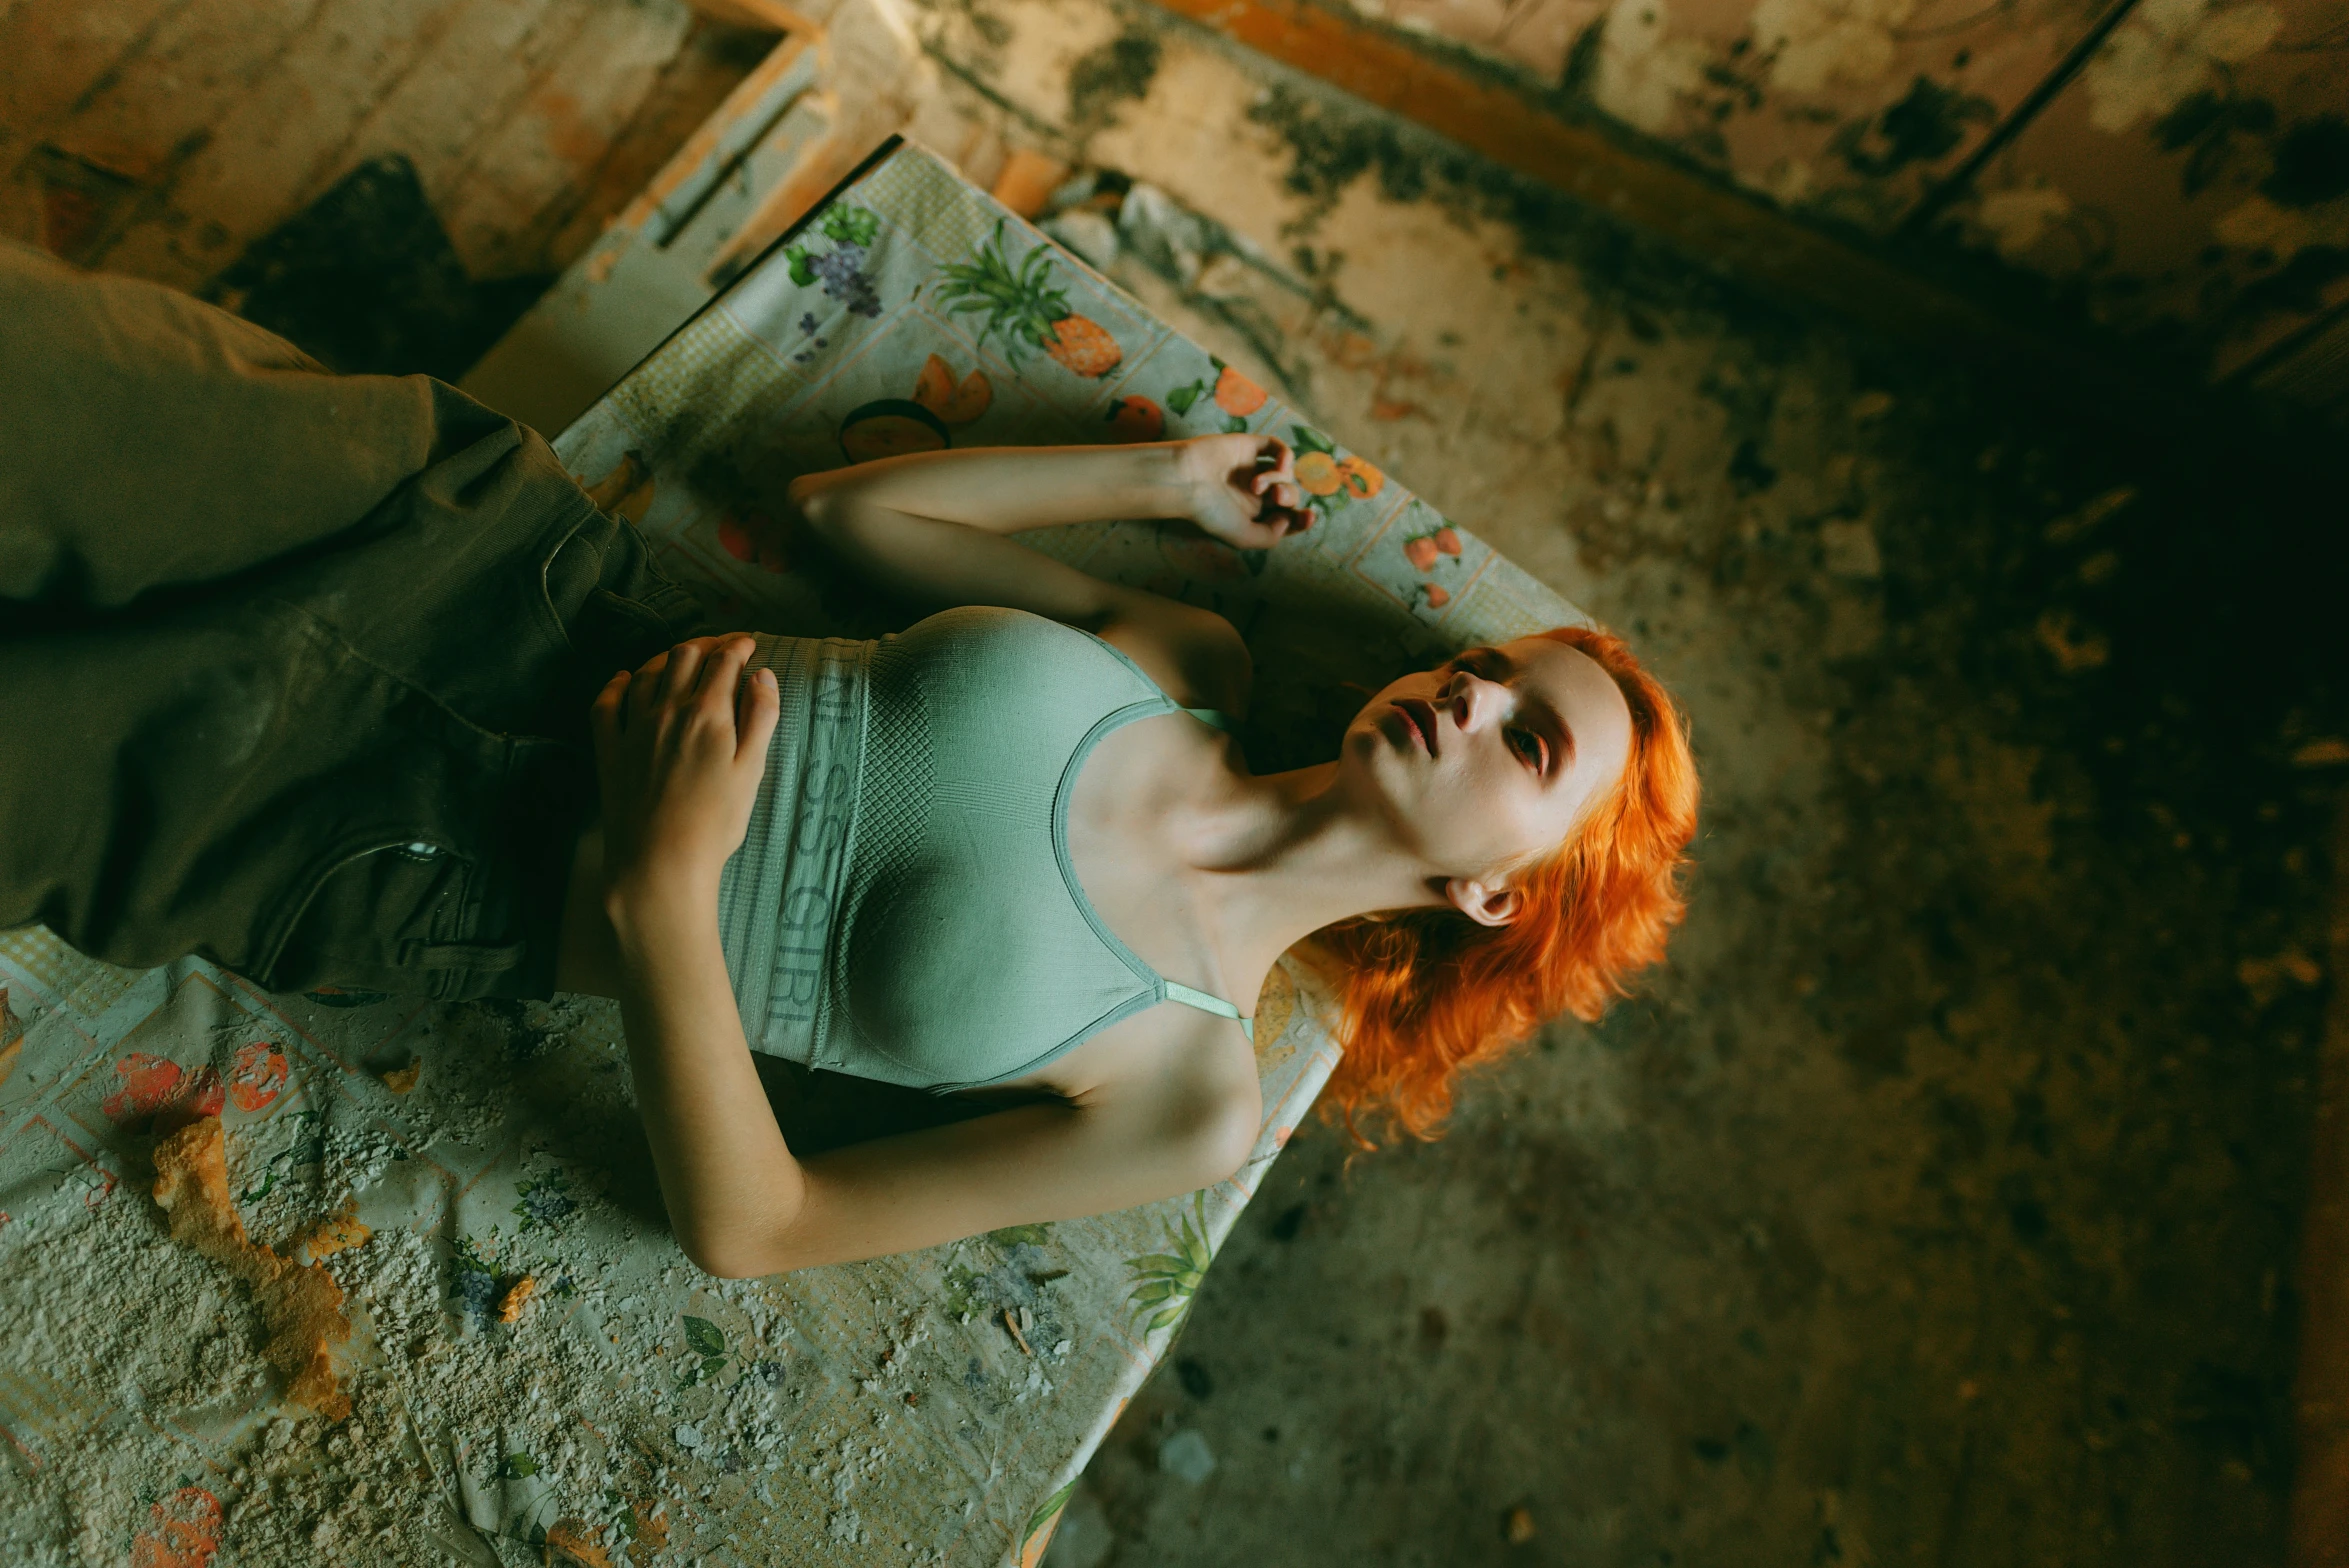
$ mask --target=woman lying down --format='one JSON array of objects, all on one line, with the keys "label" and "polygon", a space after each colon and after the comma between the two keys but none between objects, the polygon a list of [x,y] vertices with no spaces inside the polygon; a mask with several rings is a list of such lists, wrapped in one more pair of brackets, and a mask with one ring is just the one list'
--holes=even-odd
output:
[{"label": "woman lying down", "polygon": [[[1429,1131],[1457,1073],[1565,1011],[1589,1018],[1664,949],[1698,797],[1682,716],[1618,638],[1574,627],[1472,649],[1379,690],[1347,724],[1333,763],[1254,775],[1231,736],[1250,699],[1251,658],[1231,624],[1196,607],[1098,580],[1015,544],[1019,530],[1118,517],[1178,518],[1239,549],[1272,549],[1309,523],[1284,446],[1252,434],[1113,448],[977,450],[898,457],[797,480],[789,498],[812,531],[881,589],[939,611],[879,642],[713,633],[628,523],[597,512],[536,436],[428,378],[335,377],[261,330],[172,292],[0,247],[0,406],[20,458],[0,486],[0,926],[42,922],[94,957],[143,966],[195,952],[279,991],[332,985],[456,998],[586,992],[617,998],[660,1188],[683,1251],[708,1273],[747,1277],[925,1247],[985,1230],[1109,1211],[1214,1184],[1248,1158],[1262,1118],[1248,1013],[1280,954],[1311,934],[1348,965],[1333,1104]],[[752,1050],[904,1086],[1030,1092],[1012,1108],[802,1158],[786,1142],[754,1068]]]}]

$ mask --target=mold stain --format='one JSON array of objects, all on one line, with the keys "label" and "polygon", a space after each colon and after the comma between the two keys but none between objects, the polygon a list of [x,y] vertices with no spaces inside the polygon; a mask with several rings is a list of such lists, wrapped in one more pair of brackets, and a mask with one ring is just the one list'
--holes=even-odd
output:
[{"label": "mold stain", "polygon": [[1135,28],[1124,33],[1077,59],[1068,74],[1068,120],[1080,133],[1097,129],[1111,121],[1120,105],[1145,99],[1161,65],[1162,45],[1156,33]]}]

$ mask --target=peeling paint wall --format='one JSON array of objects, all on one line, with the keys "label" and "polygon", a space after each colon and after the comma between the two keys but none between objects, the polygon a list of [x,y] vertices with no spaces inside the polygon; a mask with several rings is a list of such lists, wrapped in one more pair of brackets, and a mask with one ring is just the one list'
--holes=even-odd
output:
[{"label": "peeling paint wall", "polygon": [[2333,0],[1617,0],[1613,0],[1355,0],[1362,14],[1474,50],[1522,77],[1792,210],[1866,235],[1996,264],[2100,327],[2203,366],[2213,378],[2259,373],[2349,310],[2349,2]]},{"label": "peeling paint wall", "polygon": [[2254,0],[2221,8],[2198,0],[2140,0],[2095,57],[1981,172],[1948,213],[1946,233],[2056,282],[2099,322],[2131,334],[2179,338],[2208,356],[2212,372],[2223,377],[2255,364],[2349,299],[2349,9],[2336,0]]}]

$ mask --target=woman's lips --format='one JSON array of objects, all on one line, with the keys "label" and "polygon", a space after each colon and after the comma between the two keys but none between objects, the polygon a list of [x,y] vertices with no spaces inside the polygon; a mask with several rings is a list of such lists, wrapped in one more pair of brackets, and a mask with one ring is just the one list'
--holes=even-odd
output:
[{"label": "woman's lips", "polygon": [[1394,711],[1418,747],[1432,757],[1434,753],[1435,714],[1431,706],[1421,701],[1406,699],[1391,704]]}]

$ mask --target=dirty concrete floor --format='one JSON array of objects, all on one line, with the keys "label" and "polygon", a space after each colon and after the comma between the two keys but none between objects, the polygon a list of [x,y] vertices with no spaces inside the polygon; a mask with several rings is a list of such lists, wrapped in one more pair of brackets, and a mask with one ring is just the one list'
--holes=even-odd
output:
[{"label": "dirty concrete floor", "polygon": [[1171,1366],[1134,1405],[1087,1475],[1049,1560],[1062,1568],[1202,1564],[2260,1563],[2281,1561],[2293,1323],[2290,1278],[2323,971],[2324,822],[2341,784],[2344,651],[2320,545],[2339,509],[2273,425],[2209,410],[2121,413],[1799,314],[1149,11],[1088,0],[937,0],[913,11],[953,103],[983,135],[1123,171],[1218,224],[1188,254],[1118,255],[1109,270],[1181,328],[1286,390],[1330,429],[1638,644],[1692,710],[1709,795],[1692,914],[1669,971],[1597,1028],[1563,1026],[1468,1088],[1445,1141],[1354,1158],[1327,1129],[1298,1137],[1211,1275]]},{"label": "dirty concrete floor", "polygon": [[1178,1351],[1093,1464],[1050,1561],[1067,1566],[1208,1564],[2258,1563],[2280,1561],[2289,1460],[2290,1279],[2322,985],[2325,820],[2340,783],[2342,624],[2320,583],[2339,510],[2261,425],[2205,411],[2129,415],[1962,370],[1763,301],[1578,209],[1150,13],[1082,0],[943,0],[919,20],[968,111],[1165,190],[1240,238],[1192,259],[1122,253],[1111,270],[1183,329],[1284,386],[1329,427],[1640,645],[1691,707],[1709,796],[1692,914],[1670,972],[1596,1028],[1562,1027],[1469,1089],[1445,1141],[1356,1158],[1326,1129],[1291,1146],[1210,1277]]}]

